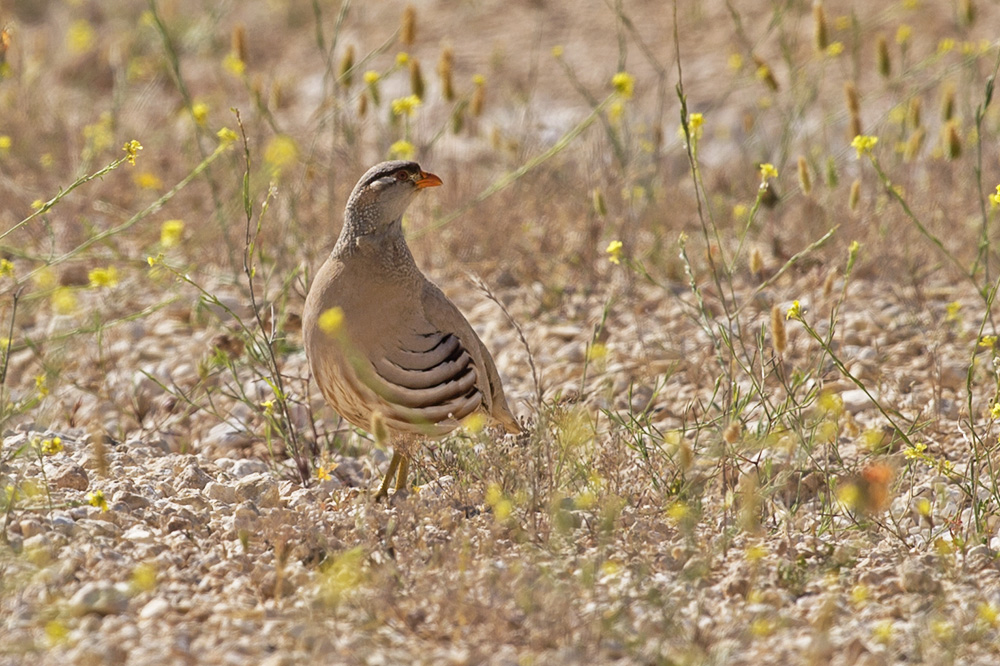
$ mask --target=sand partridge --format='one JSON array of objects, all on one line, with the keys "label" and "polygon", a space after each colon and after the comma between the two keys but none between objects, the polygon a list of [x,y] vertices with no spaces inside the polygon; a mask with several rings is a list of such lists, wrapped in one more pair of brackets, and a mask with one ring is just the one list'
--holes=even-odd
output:
[{"label": "sand partridge", "polygon": [[336,245],[314,279],[305,304],[303,324],[306,351],[315,380],[329,404],[350,423],[371,433],[384,423],[394,453],[376,498],[386,497],[394,473],[397,491],[405,490],[409,464],[415,443],[422,437],[439,438],[456,428],[469,415],[481,411],[513,433],[521,430],[507,404],[496,367],[488,350],[459,310],[418,268],[405,241],[401,221],[405,210],[421,189],[442,185],[441,179],[409,161],[388,161],[375,166],[362,176],[348,199],[343,227]]}]

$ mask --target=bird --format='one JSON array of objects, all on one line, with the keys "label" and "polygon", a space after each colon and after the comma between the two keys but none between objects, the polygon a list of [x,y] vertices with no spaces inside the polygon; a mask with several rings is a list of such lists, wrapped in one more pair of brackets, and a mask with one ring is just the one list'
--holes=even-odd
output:
[{"label": "bird", "polygon": [[376,164],[361,177],[347,200],[342,228],[333,249],[311,282],[302,314],[304,343],[312,375],[328,405],[355,427],[388,439],[394,452],[375,499],[386,498],[395,474],[395,493],[405,492],[410,461],[420,441],[441,438],[454,430],[470,415],[481,413],[513,434],[522,429],[509,407],[494,359],[458,307],[418,268],[404,237],[402,215],[421,190],[442,185],[442,180],[412,161],[398,160]]}]

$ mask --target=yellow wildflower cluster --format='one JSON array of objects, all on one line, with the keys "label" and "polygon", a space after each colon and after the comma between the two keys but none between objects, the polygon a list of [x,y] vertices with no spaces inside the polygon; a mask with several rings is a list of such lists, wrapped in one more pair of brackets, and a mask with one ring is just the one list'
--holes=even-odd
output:
[{"label": "yellow wildflower cluster", "polygon": [[179,245],[183,237],[185,227],[185,223],[179,219],[172,219],[163,222],[161,226],[160,242],[163,247],[167,248]]},{"label": "yellow wildflower cluster", "polygon": [[635,78],[626,72],[618,72],[612,78],[612,84],[618,94],[625,99],[632,99],[634,91]]},{"label": "yellow wildflower cluster", "polygon": [[111,288],[115,286],[119,283],[119,277],[117,268],[113,265],[106,268],[95,268],[89,271],[88,276],[88,280],[91,287],[100,288]]},{"label": "yellow wildflower cluster", "polygon": [[856,149],[858,159],[864,154],[868,154],[870,155],[873,149],[878,142],[878,137],[865,135],[856,135],[851,143],[851,146]]},{"label": "yellow wildflower cluster", "polygon": [[623,250],[623,243],[619,240],[612,240],[609,244],[606,249],[609,261],[614,264],[620,264]]},{"label": "yellow wildflower cluster", "polygon": [[122,149],[127,155],[127,160],[131,165],[135,165],[136,158],[138,151],[142,150],[143,148],[139,141],[133,139],[125,143]]},{"label": "yellow wildflower cluster", "polygon": [[397,116],[412,116],[416,110],[422,103],[419,97],[415,95],[410,95],[395,99],[391,103],[392,113]]}]

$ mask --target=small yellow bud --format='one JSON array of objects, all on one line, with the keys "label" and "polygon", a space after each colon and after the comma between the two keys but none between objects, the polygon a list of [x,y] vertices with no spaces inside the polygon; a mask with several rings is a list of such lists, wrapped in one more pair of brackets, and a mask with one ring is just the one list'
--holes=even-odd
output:
[{"label": "small yellow bud", "polygon": [[624,99],[631,99],[634,93],[634,85],[635,81],[634,77],[626,72],[617,72],[612,78],[612,84],[617,93]]},{"label": "small yellow bud", "polygon": [[609,243],[606,249],[609,261],[617,265],[621,263],[621,258],[623,250],[623,243],[619,240],[614,240]]}]

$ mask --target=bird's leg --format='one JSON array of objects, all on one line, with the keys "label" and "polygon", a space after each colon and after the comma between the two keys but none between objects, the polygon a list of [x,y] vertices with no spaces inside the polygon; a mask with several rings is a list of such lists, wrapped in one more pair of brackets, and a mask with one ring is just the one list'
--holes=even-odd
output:
[{"label": "bird's leg", "polygon": [[[380,487],[375,496],[375,500],[377,501],[388,496],[388,488],[399,467],[401,462],[407,459],[395,449],[387,471]],[[403,464],[409,466],[406,462]]]},{"label": "bird's leg", "polygon": [[403,454],[399,462],[398,473],[395,489],[397,493],[403,492],[407,492],[407,482],[409,463],[409,457]]}]

